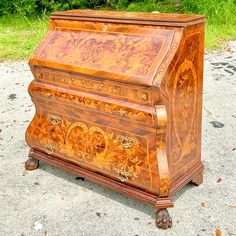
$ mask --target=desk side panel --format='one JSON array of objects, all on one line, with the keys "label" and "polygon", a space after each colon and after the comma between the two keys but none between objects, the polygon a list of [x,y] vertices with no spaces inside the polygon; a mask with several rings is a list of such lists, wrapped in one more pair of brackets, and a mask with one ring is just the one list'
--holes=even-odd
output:
[{"label": "desk side panel", "polygon": [[167,130],[167,153],[169,166],[169,170],[172,186],[180,178],[187,174],[190,169],[194,166],[201,164],[201,147],[202,103],[203,62],[204,44],[204,23],[186,28],[184,35],[176,55],[172,62],[168,72],[161,83],[161,94],[167,110],[168,121]]}]

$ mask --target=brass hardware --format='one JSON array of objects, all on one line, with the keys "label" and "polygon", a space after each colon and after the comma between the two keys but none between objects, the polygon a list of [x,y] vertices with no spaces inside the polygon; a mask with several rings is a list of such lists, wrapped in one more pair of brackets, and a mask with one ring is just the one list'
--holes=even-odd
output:
[{"label": "brass hardware", "polygon": [[130,148],[132,148],[133,144],[137,141],[135,139],[125,136],[119,135],[118,138],[120,141],[122,146],[127,149]]},{"label": "brass hardware", "polygon": [[45,143],[47,144],[44,144],[45,151],[46,151],[48,155],[49,153],[49,155],[53,153],[53,149],[51,144]]},{"label": "brass hardware", "polygon": [[40,80],[43,76],[43,74],[42,73],[38,73],[38,77]]},{"label": "brass hardware", "polygon": [[55,126],[56,125],[60,124],[61,122],[61,118],[58,116],[50,114],[49,116],[51,124]]},{"label": "brass hardware", "polygon": [[103,30],[103,32],[106,32],[108,28],[108,26],[106,25],[104,25]]},{"label": "brass hardware", "polygon": [[125,115],[125,111],[119,111],[121,110],[117,111],[113,111],[112,114],[121,116],[122,117],[126,116]]},{"label": "brass hardware", "polygon": [[141,99],[143,100],[147,100],[147,94],[143,93],[142,95],[141,93]]},{"label": "brass hardware", "polygon": [[122,170],[118,170],[116,171],[117,175],[117,176],[122,182],[130,180],[128,179],[133,176],[132,173]]},{"label": "brass hardware", "polygon": [[50,93],[45,93],[45,96],[47,97],[51,97],[54,96]]},{"label": "brass hardware", "polygon": [[159,106],[155,106],[157,121],[158,128],[159,127],[166,127],[167,125],[167,116],[166,109],[164,105],[157,105]]}]

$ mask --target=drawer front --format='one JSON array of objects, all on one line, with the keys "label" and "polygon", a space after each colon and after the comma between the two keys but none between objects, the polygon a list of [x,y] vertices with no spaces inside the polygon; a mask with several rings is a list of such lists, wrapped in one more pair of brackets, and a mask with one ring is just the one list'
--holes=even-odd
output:
[{"label": "drawer front", "polygon": [[127,127],[112,127],[112,124],[104,124],[91,118],[81,116],[76,118],[63,113],[50,113],[45,109],[47,105],[41,104],[33,120],[27,130],[26,137],[28,143],[31,147],[47,153],[52,157],[55,156],[68,161],[73,162],[83,167],[100,173],[122,182],[141,188],[153,193],[157,193],[159,182],[157,172],[157,165],[154,148],[151,144],[152,140],[151,135],[144,131],[129,132],[131,130]]},{"label": "drawer front", "polygon": [[75,90],[65,87],[61,87],[40,82],[34,80],[29,87],[29,91],[31,96],[46,100],[51,102],[67,104],[69,106],[75,106],[84,110],[89,110],[93,112],[98,112],[102,114],[107,117],[115,118],[114,121],[116,122],[119,120],[126,121],[131,123],[135,123],[140,126],[156,127],[156,118],[155,109],[151,106],[143,105],[139,104],[131,103],[127,101],[122,101],[118,99],[107,98],[106,96],[101,96],[96,94],[85,92],[79,90]]},{"label": "drawer front", "polygon": [[[35,77],[35,79],[43,83],[46,83],[62,87],[67,88],[73,89],[90,93],[94,93],[96,94],[118,99],[129,101],[141,104],[151,104],[151,97],[150,88],[148,87],[133,85],[126,84],[100,78],[90,77],[83,75],[79,75],[75,73],[68,72],[57,70],[39,67],[30,67]],[[160,99],[159,95],[155,97],[158,102]]]}]

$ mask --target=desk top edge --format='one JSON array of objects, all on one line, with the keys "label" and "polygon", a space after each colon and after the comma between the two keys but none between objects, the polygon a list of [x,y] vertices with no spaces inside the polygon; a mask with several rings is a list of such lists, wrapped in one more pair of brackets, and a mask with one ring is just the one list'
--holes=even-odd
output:
[{"label": "desk top edge", "polygon": [[205,21],[205,17],[203,15],[191,14],[186,14],[164,13],[154,13],[134,12],[130,12],[112,11],[90,10],[67,10],[69,11],[64,11],[52,13],[51,18],[58,18],[56,17],[65,18],[74,18],[76,19],[83,18],[100,19],[107,19],[112,20],[110,19],[119,20],[132,20],[139,21],[160,22],[172,22],[181,23],[185,24],[194,21],[199,21],[200,20]]}]

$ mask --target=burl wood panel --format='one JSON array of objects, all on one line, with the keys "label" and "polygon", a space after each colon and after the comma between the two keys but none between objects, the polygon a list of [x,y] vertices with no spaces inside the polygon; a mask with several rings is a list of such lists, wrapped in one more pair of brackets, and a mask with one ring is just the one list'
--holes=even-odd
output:
[{"label": "burl wood panel", "polygon": [[171,227],[172,220],[165,208],[173,206],[172,197],[176,192],[191,181],[198,186],[202,181],[203,166],[201,160],[201,136],[202,90],[204,35],[204,17],[197,15],[183,15],[104,12],[90,11],[70,11],[52,14],[48,33],[28,62],[35,79],[29,84],[29,91],[36,108],[36,113],[26,132],[26,140],[31,149],[26,167],[29,171],[38,167],[38,159],[87,178],[100,184],[152,204],[157,208],[157,226],[163,228]]}]

